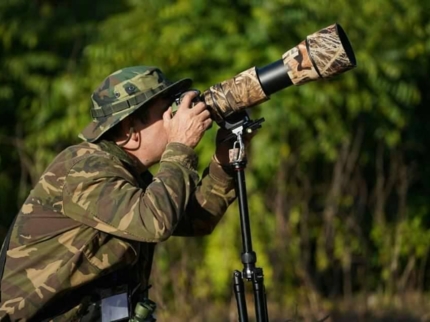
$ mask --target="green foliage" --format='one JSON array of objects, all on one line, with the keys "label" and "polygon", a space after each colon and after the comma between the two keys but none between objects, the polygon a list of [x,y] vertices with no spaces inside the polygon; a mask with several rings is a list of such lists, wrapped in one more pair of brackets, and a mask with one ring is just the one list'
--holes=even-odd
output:
[{"label": "green foliage", "polygon": [[[264,268],[266,286],[278,303],[293,303],[296,297],[310,301],[330,295],[345,295],[349,287],[353,292],[386,290],[391,295],[402,288],[395,285],[397,280],[408,280],[410,289],[428,290],[429,212],[428,128],[430,29],[430,2],[421,0],[377,0],[354,4],[338,0],[316,0],[311,2],[291,0],[217,1],[210,4],[202,0],[114,1],[37,1],[9,0],[0,3],[0,103],[2,116],[0,120],[0,202],[5,215],[0,223],[7,225],[33,184],[55,155],[65,146],[78,142],[77,135],[89,120],[90,93],[107,75],[120,68],[133,65],[158,65],[173,79],[192,77],[196,88],[202,90],[253,66],[261,67],[281,58],[282,54],[311,34],[335,22],[340,23],[347,33],[355,51],[358,67],[354,70],[332,79],[285,89],[260,106],[249,110],[253,118],[264,117],[266,121],[253,142],[246,171],[253,242],[258,258],[258,265]],[[237,203],[231,208],[212,236],[202,239],[168,241],[158,248],[154,271],[157,296],[187,315],[185,304],[215,300],[224,303],[231,297],[231,275],[234,269],[241,269],[240,254],[241,250]],[[216,129],[215,124],[197,148],[202,169],[212,156]],[[408,261],[416,264],[408,274]]]}]

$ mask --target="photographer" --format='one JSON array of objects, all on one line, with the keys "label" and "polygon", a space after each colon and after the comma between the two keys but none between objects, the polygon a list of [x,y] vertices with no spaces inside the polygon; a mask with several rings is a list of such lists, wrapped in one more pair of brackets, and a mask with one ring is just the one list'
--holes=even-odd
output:
[{"label": "photographer", "polygon": [[[147,297],[148,282],[155,244],[172,236],[195,236],[210,234],[235,198],[234,183],[228,167],[229,143],[218,143],[213,158],[201,179],[196,171],[197,157],[193,149],[213,122],[204,102],[192,102],[197,94],[192,91],[186,93],[173,118],[171,107],[174,97],[190,88],[192,80],[184,79],[174,83],[169,82],[158,68],[138,66],[122,69],[108,76],[92,96],[93,106],[91,110],[93,120],[80,135],[84,142],[67,148],[59,154],[43,174],[23,205],[17,217],[11,234],[1,286],[0,321],[28,320],[39,321],[98,321],[110,299],[125,299],[126,310],[130,316],[136,303]],[[147,168],[159,162],[159,170],[153,177]],[[220,129],[217,134],[217,142],[228,132]]]}]

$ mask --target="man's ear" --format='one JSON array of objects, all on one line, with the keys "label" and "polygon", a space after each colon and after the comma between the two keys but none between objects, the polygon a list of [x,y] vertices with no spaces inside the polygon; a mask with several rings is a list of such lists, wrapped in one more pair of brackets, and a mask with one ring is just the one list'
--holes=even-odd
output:
[{"label": "man's ear", "polygon": [[135,130],[135,126],[133,125],[134,121],[131,117],[128,117],[123,120],[119,124],[121,128],[121,134],[120,138],[116,142],[119,146],[124,147],[131,144],[132,146],[138,139],[139,141],[138,134]]},{"label": "man's ear", "polygon": [[131,140],[137,142],[140,140],[140,135],[139,130],[141,126],[140,122],[138,119],[131,117],[129,117],[129,123],[128,134],[126,135],[131,136],[130,139]]},{"label": "man's ear", "polygon": [[128,117],[122,121],[122,132],[125,138],[127,138],[131,135],[129,134],[135,134],[139,128],[139,124],[140,126],[138,119],[135,118],[131,116]]}]

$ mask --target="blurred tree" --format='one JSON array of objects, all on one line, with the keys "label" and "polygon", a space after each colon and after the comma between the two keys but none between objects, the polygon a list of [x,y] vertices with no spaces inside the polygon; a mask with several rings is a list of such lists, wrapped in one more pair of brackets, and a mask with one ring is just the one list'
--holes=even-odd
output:
[{"label": "blurred tree", "polygon": [[45,0],[35,1],[7,0],[0,3],[0,63],[2,71],[0,75],[0,100],[2,116],[0,120],[0,190],[0,203],[4,215],[0,218],[2,224],[7,226],[43,170],[61,148],[76,140],[76,129],[81,123],[76,122],[84,119],[77,110],[68,106],[69,102],[76,100],[81,94],[79,85],[85,84],[85,80],[79,79],[79,71],[83,50],[91,39],[96,24],[105,17],[126,8],[120,1],[110,4],[100,1],[89,3],[85,1],[64,1],[60,2]]},{"label": "blurred tree", "polygon": [[[356,54],[359,68],[333,79],[290,88],[272,96],[271,100],[250,111],[254,118],[264,116],[266,121],[254,140],[247,170],[247,179],[254,246],[258,256],[258,265],[264,268],[270,303],[278,304],[278,315],[289,314],[296,303],[305,303],[310,309],[299,313],[315,317],[326,307],[322,299],[344,297],[348,300],[361,293],[378,292],[392,296],[410,290],[429,291],[428,257],[430,246],[429,170],[427,166],[429,139],[427,122],[429,101],[430,3],[423,0],[379,0],[354,4],[339,0],[316,0],[311,2],[290,0],[217,1],[213,3],[197,0],[118,1],[110,3],[78,1],[36,1],[11,0],[0,3],[0,30],[1,48],[0,100],[3,115],[0,128],[0,200],[7,214],[13,215],[32,184],[55,154],[66,145],[76,141],[76,135],[89,119],[89,94],[106,75],[125,66],[138,65],[159,65],[171,78],[192,77],[195,82],[194,86],[202,90],[253,66],[264,66],[280,58],[282,54],[312,33],[337,21],[345,28]],[[154,267],[155,296],[165,317],[168,311],[181,312],[184,321],[198,312],[204,321],[219,320],[221,316],[198,310],[203,303],[216,302],[224,309],[231,296],[231,273],[240,267],[240,235],[237,209],[233,206],[212,237],[201,239],[180,239],[160,245]],[[197,148],[203,167],[212,155],[215,125]],[[2,217],[4,226],[11,217]]]}]

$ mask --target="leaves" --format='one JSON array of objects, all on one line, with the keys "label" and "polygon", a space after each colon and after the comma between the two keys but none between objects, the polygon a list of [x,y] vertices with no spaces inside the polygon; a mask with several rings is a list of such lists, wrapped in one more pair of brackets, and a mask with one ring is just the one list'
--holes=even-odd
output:
[{"label": "leaves", "polygon": [[[344,294],[337,286],[351,271],[353,291],[386,289],[395,292],[396,277],[403,274],[412,255],[419,264],[414,266],[413,276],[423,275],[429,250],[429,213],[428,128],[430,28],[430,2],[422,1],[375,0],[361,3],[348,3],[338,0],[318,0],[307,2],[292,0],[219,1],[209,4],[200,0],[118,1],[37,1],[9,0],[0,3],[0,99],[2,116],[0,120],[0,202],[5,215],[2,224],[7,225],[36,180],[57,153],[66,146],[78,142],[77,134],[89,121],[90,94],[108,74],[125,66],[140,65],[159,65],[170,79],[193,78],[195,87],[201,90],[232,77],[253,66],[262,67],[280,59],[282,54],[316,31],[337,22],[344,28],[354,49],[358,66],[353,70],[329,80],[324,80],[297,87],[292,86],[272,95],[270,100],[248,111],[254,119],[264,116],[265,122],[253,141],[246,172],[253,239],[259,262],[265,271],[268,291],[278,295],[278,303],[289,303],[297,296],[317,290],[320,296]],[[230,297],[232,269],[240,269],[240,242],[237,210],[234,205],[213,234],[203,243],[195,239],[162,245],[154,270],[159,274],[157,296],[165,294],[167,303],[184,292],[193,292],[200,301],[211,299],[224,302]],[[203,168],[213,154],[216,125],[206,135],[197,149]],[[182,262],[183,247],[196,253]],[[410,279],[411,288],[422,289],[419,281]],[[360,280],[358,271],[365,271],[369,278]],[[180,274],[171,267],[181,268]],[[177,286],[170,280],[177,278]]]}]

